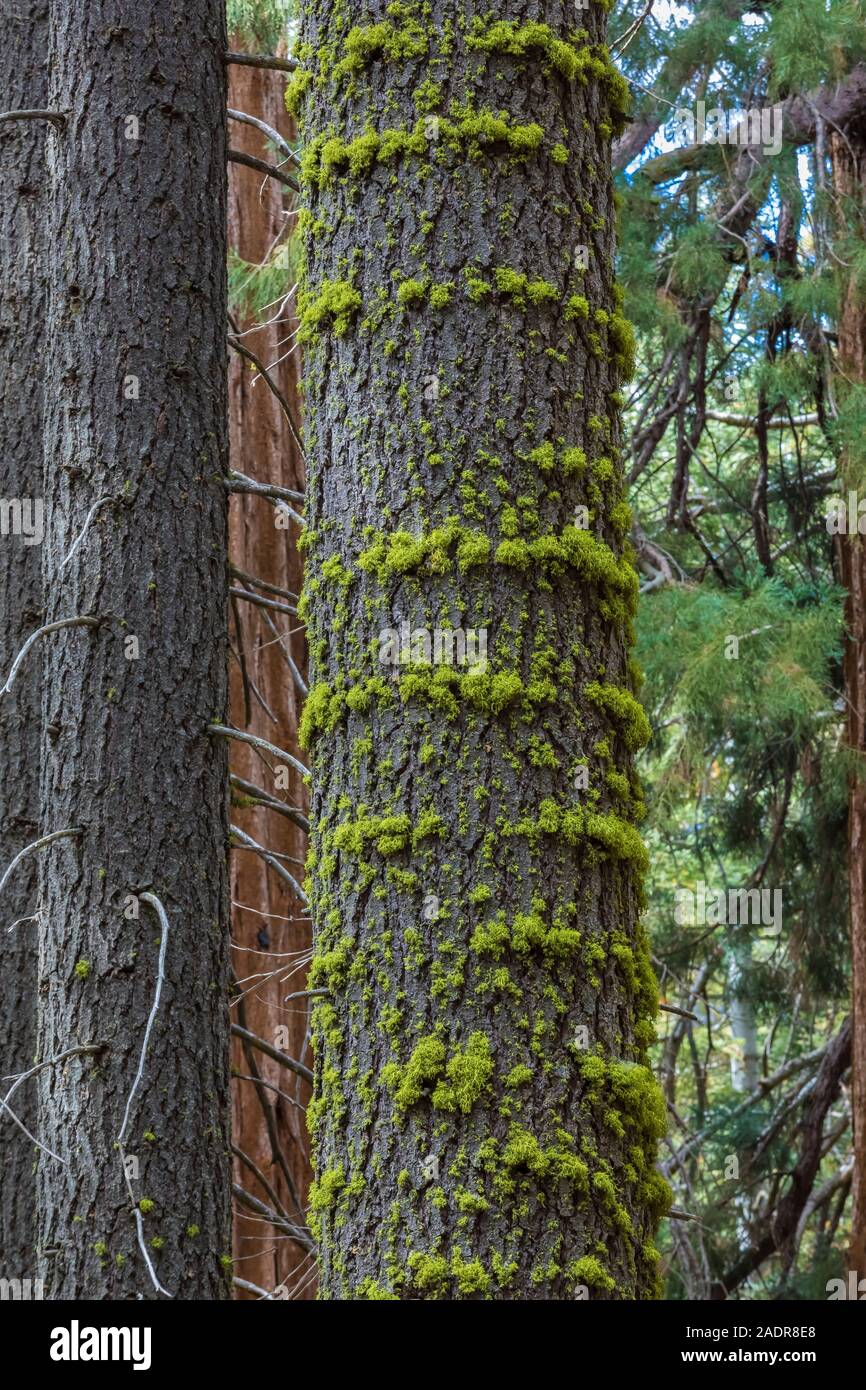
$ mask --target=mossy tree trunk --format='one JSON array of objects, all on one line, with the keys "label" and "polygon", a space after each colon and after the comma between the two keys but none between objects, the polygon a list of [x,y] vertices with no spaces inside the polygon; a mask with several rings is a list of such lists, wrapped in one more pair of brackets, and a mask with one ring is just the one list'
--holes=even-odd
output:
[{"label": "mossy tree trunk", "polygon": [[[630,515],[622,494],[618,384],[630,369],[632,342],[614,284],[614,211],[608,146],[620,126],[626,91],[606,56],[604,7],[521,0],[507,22],[489,22],[487,7],[442,0],[426,5],[371,3],[359,28],[335,0],[302,5],[302,70],[289,91],[305,137],[307,279],[301,314],[306,350],[309,527],[306,602],[314,682],[303,723],[313,762],[314,985],[330,992],[315,1008],[316,1092],[310,1114],[318,1157],[312,1209],[320,1233],[323,1295],[356,1298],[646,1298],[657,1290],[653,1231],[667,1193],[653,1165],[665,1110],[645,1057],[657,1000],[639,915],[645,853],[635,824],[642,811],[632,754],[648,734],[628,653],[637,582],[624,550]],[[461,665],[456,629],[477,636]],[[403,624],[416,636],[401,652]]]},{"label": "mossy tree trunk", "polygon": [[[851,1224],[847,1267],[866,1279],[866,776],[861,767],[854,767],[849,784],[847,845],[852,988],[851,1099],[854,1162],[851,1191]],[[846,591],[846,640],[844,652],[844,688],[846,700],[848,746],[861,760],[866,754],[866,539],[857,533],[840,535],[835,539],[840,582]],[[839,238],[866,239],[866,126],[861,123],[830,137]],[[843,289],[838,327],[839,377],[834,387],[841,401],[866,386],[866,313],[855,277]],[[865,473],[863,452],[851,448],[839,458],[843,487],[863,493]]]},{"label": "mossy tree trunk", "polygon": [[[44,637],[42,829],[80,831],[46,848],[41,855],[40,952],[40,1138],[56,1157],[40,1152],[38,1178],[41,1266],[50,1298],[158,1298],[148,1259],[162,1288],[179,1298],[220,1299],[231,1291],[228,1054],[227,748],[207,731],[226,711],[226,251],[225,18],[218,0],[92,0],[86,5],[59,5],[52,12],[50,104],[67,115],[63,129],[49,136],[51,284],[45,371],[45,481],[49,529],[43,549],[47,620],[90,614],[100,626],[64,629]],[[99,1044],[101,1053],[52,1061],[72,1048]],[[168,916],[168,938],[155,906],[156,898]]]},{"label": "mossy tree trunk", "polygon": [[[0,597],[4,609],[0,634],[0,685],[30,632],[40,623],[41,571],[38,504],[42,502],[41,373],[39,365],[43,339],[48,248],[42,243],[46,206],[44,165],[46,122],[0,123],[0,235],[4,264],[0,330],[0,501],[29,506],[30,536],[16,532],[14,511],[7,512],[7,529],[0,537]],[[31,918],[36,908],[37,879],[33,860],[24,860],[0,896],[0,1059],[3,1074],[23,1071],[33,1065],[36,1030],[36,930]],[[0,874],[15,855],[38,836],[40,667],[37,652],[27,681],[20,681],[0,701]],[[0,1278],[35,1278],[34,1147],[5,1114],[0,1119]],[[45,109],[48,31],[46,0],[2,0],[0,18],[4,40],[0,54],[0,90],[4,109]],[[14,1112],[31,1133],[35,1126],[35,1088],[31,1082],[16,1093]]]}]

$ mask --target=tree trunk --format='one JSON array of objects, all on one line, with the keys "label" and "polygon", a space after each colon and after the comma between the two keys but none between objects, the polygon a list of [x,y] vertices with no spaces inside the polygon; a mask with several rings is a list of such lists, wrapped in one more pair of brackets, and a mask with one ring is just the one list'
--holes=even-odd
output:
[{"label": "tree trunk", "polygon": [[[50,105],[66,114],[65,128],[49,135],[51,284],[45,375],[45,487],[49,522],[43,566],[48,621],[91,614],[101,626],[58,631],[41,638],[45,669],[42,805],[43,831],[78,830],[43,850],[39,966],[41,1140],[38,1175],[41,1267],[53,1298],[125,1299],[159,1297],[155,1281],[177,1298],[228,1297],[231,1281],[228,1123],[226,742],[207,730],[226,713],[226,186],[224,16],[216,0],[157,0],[146,8],[127,0],[94,0],[86,6],[57,6],[52,17]],[[72,1047],[103,1044],[100,1054],[52,1061]]]},{"label": "tree trunk", "polygon": [[750,939],[740,930],[731,932],[727,964],[727,981],[730,1005],[730,1024],[733,1046],[730,1063],[732,1089],[739,1093],[749,1093],[758,1083],[760,1072],[760,1052],[758,1043],[753,993],[749,978],[752,966],[752,948]]},{"label": "tree trunk", "polygon": [[[0,685],[29,633],[39,624],[41,610],[40,511],[42,503],[41,374],[38,366],[44,332],[46,255],[41,239],[46,210],[44,168],[46,122],[0,123],[0,241],[4,249],[4,291],[0,308],[0,505],[4,508],[0,550],[0,592],[4,606],[0,645]],[[33,860],[24,860],[0,897],[0,1056],[3,1074],[23,1071],[33,1064],[36,1032],[36,927],[28,919],[9,932],[11,923],[32,917],[36,907],[37,879]],[[11,693],[0,699],[0,744],[3,772],[0,778],[0,871],[38,835],[40,662],[35,652],[29,680],[16,683]],[[35,1275],[34,1147],[5,1114],[0,1119],[0,1277],[32,1279]],[[0,21],[5,38],[0,55],[0,89],[6,109],[44,109],[48,31],[46,0],[1,0]],[[30,1082],[16,1093],[14,1112],[32,1134],[35,1125],[36,1087]],[[21,534],[21,524],[29,521],[29,535]],[[30,508],[16,513],[14,503]]]},{"label": "tree trunk", "polygon": [[623,551],[630,518],[622,497],[618,380],[631,369],[631,337],[615,291],[610,135],[621,128],[624,87],[602,49],[606,19],[600,6],[517,3],[513,21],[488,23],[486,8],[443,0],[422,27],[409,7],[369,6],[370,23],[350,30],[335,0],[313,0],[302,7],[303,71],[291,97],[304,120],[308,278],[302,303],[309,468],[306,611],[314,682],[302,726],[313,755],[314,986],[331,991],[315,1008],[316,1090],[310,1112],[318,1171],[310,1202],[321,1241],[321,1285],[325,1297],[453,1299],[647,1298],[657,1290],[652,1233],[668,1192],[653,1166],[665,1105],[645,1058],[657,1002],[646,942],[638,922],[645,852],[634,824],[642,813],[632,754],[648,734],[627,656],[637,580]]},{"label": "tree trunk", "polygon": [[[851,1186],[852,1200],[848,1269],[866,1278],[866,775],[857,767],[850,777],[848,805],[848,872],[852,984],[851,1085],[854,1161]],[[843,661],[847,722],[847,743],[861,761],[866,754],[866,539],[857,533],[838,536],[836,544],[841,583],[846,591],[846,638]],[[834,181],[843,233],[853,230],[862,239],[866,225],[866,130],[861,125],[830,136]],[[853,278],[843,294],[838,326],[839,390],[844,394],[847,382],[866,386],[866,316],[859,287]],[[862,461],[844,458],[839,461],[843,487],[862,487]]]},{"label": "tree trunk", "polygon": [[[309,1065],[308,1010],[303,999],[284,1005],[286,994],[304,992],[310,930],[304,911],[283,880],[254,852],[238,848],[231,859],[233,912],[234,970],[239,979],[261,972],[279,971],[275,976],[244,988],[243,1004],[235,1007],[249,1030]],[[310,1098],[307,1084],[237,1038],[232,1041],[233,1072],[240,1077],[259,1076],[266,1086],[240,1078],[233,1082],[233,1144],[257,1164],[293,1221],[304,1226],[309,1174],[308,1144],[302,1108]],[[234,603],[233,648],[246,662],[247,686],[237,660],[230,665],[230,706],[233,723],[300,757],[297,738],[301,697],[268,620],[280,633],[302,676],[306,670],[305,638],[294,618],[240,599]],[[278,399],[241,355],[232,354],[229,377],[230,462],[233,470],[294,490],[304,489],[303,462]],[[277,526],[274,505],[265,498],[241,494],[231,499],[229,534],[230,558],[237,568],[295,596],[300,590],[302,563],[295,532]],[[230,169],[228,215],[229,245],[245,262],[265,262],[276,245],[285,252],[289,233],[281,185],[235,163]],[[260,1216],[238,1204],[234,1229],[234,1249],[239,1271],[250,1284],[304,1298],[315,1296],[312,1262],[294,1242],[263,1226]],[[283,74],[233,65],[229,70],[229,107],[258,117],[289,138],[292,124],[285,110]],[[281,361],[270,373],[299,419],[297,350],[289,357],[287,340],[296,324],[285,307],[277,322],[250,332],[256,317],[239,319],[244,345],[266,364]],[[260,844],[303,864],[307,839],[302,827],[284,814],[246,804],[250,795],[236,785],[232,815],[234,823]],[[298,773],[287,767],[288,788],[277,787],[270,760],[241,742],[231,752],[231,772],[289,806],[305,809],[306,790]],[[256,129],[233,123],[232,146],[259,158],[273,159]],[[235,1182],[270,1207],[272,1198],[243,1161],[235,1159]],[[236,576],[232,585],[282,603],[286,599]],[[235,34],[229,43],[232,51],[244,50],[244,38]],[[262,321],[277,317],[278,303],[259,315]],[[257,1297],[239,1289],[241,1299]]]}]

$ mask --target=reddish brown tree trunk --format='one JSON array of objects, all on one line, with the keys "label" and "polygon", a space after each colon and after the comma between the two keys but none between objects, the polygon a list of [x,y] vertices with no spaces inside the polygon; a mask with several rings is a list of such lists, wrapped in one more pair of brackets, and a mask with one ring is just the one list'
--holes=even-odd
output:
[{"label": "reddish brown tree trunk", "polygon": [[[283,880],[253,851],[236,847],[232,853],[233,965],[240,987],[232,1018],[271,1044],[312,1066],[307,1043],[307,999],[284,1002],[286,995],[304,991],[309,930],[301,905]],[[233,1038],[233,1145],[254,1162],[295,1224],[304,1225],[308,1183],[308,1148],[303,1112],[309,1088],[278,1063]],[[267,617],[274,624],[302,674],[306,666],[305,644],[296,618],[235,598],[231,624],[230,708],[233,724],[298,756],[297,733],[300,695]],[[230,371],[230,459],[232,470],[299,491],[303,485],[303,463],[278,400],[249,363],[233,352]],[[274,505],[265,498],[235,494],[230,508],[230,560],[236,568],[296,595],[301,587],[301,564],[296,531],[277,528]],[[292,1240],[235,1199],[234,1267],[239,1277],[264,1289],[303,1298],[315,1296],[311,1258]],[[282,186],[234,163],[230,167],[229,246],[247,262],[263,262],[279,237],[285,246],[287,223]],[[304,830],[280,813],[236,803],[245,794],[234,786],[232,822],[261,845],[290,858],[281,861],[298,880],[306,850]],[[284,76],[275,72],[236,66],[230,68],[229,107],[259,117],[287,136],[291,127],[283,103]],[[285,356],[295,324],[284,307],[278,323],[246,333],[255,320],[237,321],[244,345],[266,364],[285,358],[270,374],[299,417],[298,355]],[[289,769],[289,787],[279,787],[272,772],[277,762],[238,742],[232,746],[231,772],[290,806],[304,807],[306,793],[299,776]],[[274,162],[259,131],[231,121],[231,147]],[[273,1210],[273,1199],[246,1164],[236,1157],[234,1181]],[[231,587],[252,591],[252,584],[233,575]],[[279,595],[257,589],[259,596],[289,603]],[[238,658],[242,652],[246,667],[246,687]],[[252,977],[277,970],[280,974],[260,980]],[[236,51],[244,46],[235,36],[229,47]],[[260,317],[266,320],[278,312],[276,305]],[[256,1074],[267,1086],[246,1079]]]},{"label": "reddish brown tree trunk", "polygon": [[[854,1141],[851,1228],[847,1268],[866,1278],[866,771],[859,765],[851,775],[849,790],[848,847],[852,988],[851,1093]],[[838,536],[840,580],[847,592],[846,607],[847,638],[844,653],[844,687],[847,710],[847,738],[850,749],[866,758],[866,538],[855,533]],[[848,225],[853,218],[862,237],[866,213],[866,130],[848,130],[845,135],[832,137],[834,179],[841,215]],[[847,383],[866,384],[866,313],[861,296],[852,280],[843,296],[838,325],[840,392],[844,393]],[[845,481],[850,460],[843,458],[841,472]]]}]

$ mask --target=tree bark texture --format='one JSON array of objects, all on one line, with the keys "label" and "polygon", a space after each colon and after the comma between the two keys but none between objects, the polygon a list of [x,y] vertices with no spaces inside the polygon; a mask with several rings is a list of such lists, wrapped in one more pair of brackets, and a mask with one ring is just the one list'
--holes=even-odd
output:
[{"label": "tree bark texture", "polygon": [[[225,21],[218,0],[158,0],[145,7],[128,0],[94,0],[86,5],[58,5],[52,15],[50,104],[67,118],[49,138],[51,289],[45,365],[45,480],[48,532],[43,550],[47,619],[96,616],[101,626],[66,629],[44,636],[42,830],[79,829],[41,854],[39,1006],[40,1122],[41,1151],[38,1172],[41,1270],[52,1298],[124,1299],[160,1297],[140,1250],[136,1220],[159,1284],[176,1298],[219,1299],[231,1290],[228,1036],[227,761],[225,742],[207,729],[227,716],[226,260]],[[159,898],[170,922],[159,1006],[142,1063],[142,1050],[157,991],[163,927],[147,892]],[[101,1043],[101,1053],[50,1063],[70,1047]]]},{"label": "tree bark texture", "polygon": [[301,69],[288,98],[304,121],[307,279],[302,302],[309,469],[306,600],[313,684],[302,727],[313,758],[314,985],[330,992],[315,1007],[316,1091],[310,1112],[317,1154],[311,1213],[320,1237],[324,1297],[432,1299],[648,1298],[657,1292],[653,1230],[669,1198],[653,1164],[665,1106],[646,1060],[657,999],[639,914],[645,853],[636,826],[642,811],[632,754],[649,735],[627,649],[638,584],[624,547],[630,521],[622,485],[618,382],[631,371],[633,341],[615,287],[610,137],[622,128],[626,89],[607,58],[603,7],[520,0],[501,23],[473,4],[370,4],[356,27],[334,0],[312,0],[301,7]]},{"label": "tree bark texture", "polygon": [[[285,1001],[286,995],[304,993],[310,937],[308,916],[286,883],[256,852],[236,847],[231,863],[233,967],[240,986],[234,1016],[254,1033],[311,1067],[308,1000]],[[304,1225],[310,1174],[304,1110],[310,1096],[307,1084],[240,1039],[232,1039],[233,1146],[255,1161],[294,1223]],[[287,667],[284,645],[302,676],[306,673],[306,645],[301,627],[293,616],[237,599],[232,607],[232,646],[244,660],[247,680],[237,659],[230,664],[230,707],[233,724],[301,757],[297,741],[301,695]],[[279,401],[248,361],[233,352],[228,375],[231,469],[297,491],[304,490],[303,460]],[[295,527],[278,526],[274,504],[265,498],[244,494],[231,497],[228,552],[235,568],[296,596],[300,591],[302,564]],[[277,249],[285,253],[293,225],[279,184],[235,163],[230,166],[228,214],[229,246],[246,262],[261,264]],[[286,1290],[295,1299],[315,1296],[313,1258],[278,1232],[269,1231],[255,1212],[236,1205],[233,1247],[241,1277],[261,1288]],[[252,330],[256,316],[237,318],[243,344],[266,364],[280,362],[269,373],[300,419],[298,350],[288,356],[296,321],[287,305],[276,322]],[[232,821],[262,846],[296,861],[288,866],[297,879],[307,849],[304,827],[281,812],[251,804],[249,792],[236,784],[233,794]],[[284,76],[263,69],[233,66],[229,70],[229,107],[258,117],[289,139],[293,125],[283,102]],[[272,798],[306,812],[306,789],[298,773],[286,765],[277,783],[278,762],[241,742],[231,747],[231,771]],[[258,131],[234,122],[232,146],[259,158],[274,160]],[[235,1158],[234,1181],[269,1206],[272,1197],[243,1161]],[[292,602],[235,574],[231,585],[281,603]],[[278,303],[258,315],[261,322],[277,317]],[[243,38],[231,37],[230,51],[243,49]],[[271,971],[274,977],[257,982],[249,977]],[[241,1300],[258,1296],[238,1289]]]},{"label": "tree bark texture", "polygon": [[[41,402],[47,256],[43,233],[46,210],[44,159],[47,124],[27,121],[0,124],[0,242],[3,246],[3,291],[0,314],[0,503],[30,505],[31,536],[15,532],[14,511],[4,513],[8,521],[0,538],[0,593],[5,617],[0,635],[0,685],[30,632],[40,624],[42,587],[37,505],[42,502]],[[35,860],[24,860],[0,896],[0,1074],[18,1073],[33,1065],[36,1035],[36,927],[31,918],[36,908],[37,879]],[[0,740],[3,774],[0,784],[0,871],[38,835],[40,668],[39,653],[35,653],[28,677],[0,700]],[[0,1117],[0,1278],[35,1278],[34,1147],[5,1114]],[[0,51],[0,89],[5,110],[45,108],[48,29],[46,0],[1,0],[0,19],[5,40]],[[36,1089],[31,1081],[16,1093],[14,1112],[32,1134],[35,1125]]]}]

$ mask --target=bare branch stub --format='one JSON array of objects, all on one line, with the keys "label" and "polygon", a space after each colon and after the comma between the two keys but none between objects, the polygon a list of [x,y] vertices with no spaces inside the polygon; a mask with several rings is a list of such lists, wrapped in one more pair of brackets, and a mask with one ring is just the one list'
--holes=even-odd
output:
[{"label": "bare branch stub", "polygon": [[66,116],[61,112],[39,109],[22,109],[0,113],[0,122],[6,121],[37,120],[46,120],[59,127],[65,126]]},{"label": "bare branch stub", "polygon": [[241,164],[251,168],[264,175],[275,179],[296,192],[301,192],[296,180],[279,169],[256,157],[230,148],[227,152],[227,157],[230,162]]},{"label": "bare branch stub", "polygon": [[230,64],[262,68],[288,72],[295,72],[297,65],[294,60],[270,55],[255,55],[230,51],[225,54],[225,62]]}]

